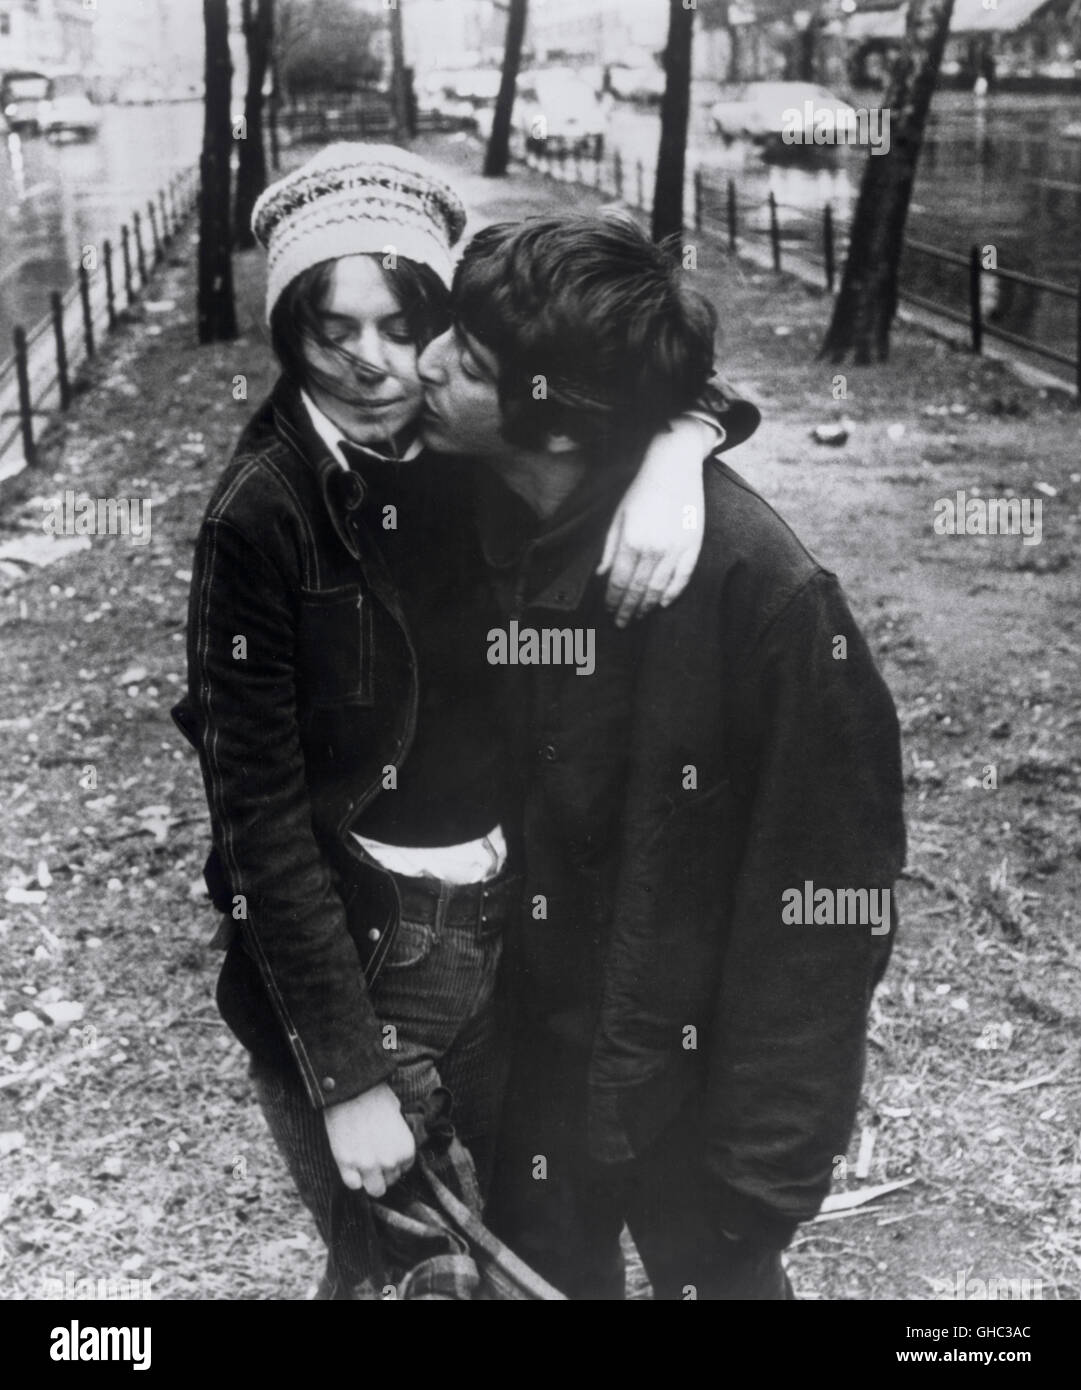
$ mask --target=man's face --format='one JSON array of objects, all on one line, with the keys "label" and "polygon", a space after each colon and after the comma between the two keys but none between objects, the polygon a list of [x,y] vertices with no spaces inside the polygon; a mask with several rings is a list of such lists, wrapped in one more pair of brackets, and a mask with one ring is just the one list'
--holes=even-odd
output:
[{"label": "man's face", "polygon": [[426,446],[438,452],[461,454],[477,459],[491,459],[505,456],[510,448],[501,433],[501,416],[497,383],[497,364],[494,355],[456,326],[433,341],[420,356],[419,369],[424,391],[424,407],[421,419],[421,435]]},{"label": "man's face", "polygon": [[335,261],[328,293],[319,314],[321,335],[336,351],[308,338],[303,345],[303,356],[325,384],[309,378],[308,389],[317,406],[353,441],[376,446],[414,428],[423,400],[423,389],[418,370],[418,354],[405,315],[375,260],[366,255],[350,255]]}]

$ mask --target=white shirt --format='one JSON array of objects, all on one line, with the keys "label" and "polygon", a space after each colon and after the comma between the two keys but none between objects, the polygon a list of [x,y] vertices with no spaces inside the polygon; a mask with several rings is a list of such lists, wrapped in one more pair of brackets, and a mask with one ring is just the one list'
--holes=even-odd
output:
[{"label": "white shirt", "polygon": [[[497,824],[486,836],[461,844],[433,847],[405,847],[388,845],[351,832],[360,845],[383,867],[402,876],[437,879],[456,886],[484,882],[496,876],[504,866],[508,855],[502,828]],[[315,403],[306,391],[301,390],[301,398],[316,431],[340,465],[347,470],[349,466],[341,449],[345,434]],[[419,439],[412,441],[401,457],[404,461],[412,459],[421,453],[422,446]],[[365,450],[375,458],[386,459],[386,455],[364,445],[353,445]]]}]

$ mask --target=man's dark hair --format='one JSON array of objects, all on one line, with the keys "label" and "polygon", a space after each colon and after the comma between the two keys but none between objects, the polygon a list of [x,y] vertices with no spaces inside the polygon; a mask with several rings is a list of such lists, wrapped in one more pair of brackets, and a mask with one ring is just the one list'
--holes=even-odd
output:
[{"label": "man's dark hair", "polygon": [[[331,287],[334,260],[327,260],[307,269],[293,279],[279,297],[271,313],[270,325],[272,346],[286,376],[302,386],[313,377],[313,371],[305,359],[303,349],[305,341],[313,342],[331,355],[342,353],[341,349],[327,338],[323,331],[321,315]],[[449,293],[436,272],[426,265],[400,258],[394,268],[383,266],[381,254],[373,254],[371,258],[379,265],[384,278],[399,303],[418,353],[450,326]]]},{"label": "man's dark hair", "polygon": [[589,450],[602,454],[643,445],[667,421],[697,401],[712,371],[715,315],[710,303],[685,286],[674,246],[654,244],[629,216],[567,215],[492,225],[480,231],[465,250],[452,287],[452,305],[457,326],[493,353],[498,363],[498,386],[504,438],[521,447],[540,448],[549,434],[566,434]]}]

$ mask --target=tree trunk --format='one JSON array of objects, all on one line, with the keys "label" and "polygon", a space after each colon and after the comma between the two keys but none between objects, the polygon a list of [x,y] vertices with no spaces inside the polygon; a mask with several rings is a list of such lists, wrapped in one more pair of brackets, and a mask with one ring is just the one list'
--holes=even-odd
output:
[{"label": "tree trunk", "polygon": [[414,137],[416,132],[410,96],[410,81],[405,62],[403,28],[401,10],[401,0],[393,0],[390,6],[390,28],[392,71],[391,87],[393,111],[399,138]]},{"label": "tree trunk", "polygon": [[850,352],[857,366],[888,359],[890,330],[897,306],[897,284],[907,216],[926,120],[948,34],[954,0],[910,0],[907,16],[905,43],[892,72],[883,108],[890,114],[889,153],[868,154],[850,234],[850,247],[841,287],[819,355],[837,364]]},{"label": "tree trunk", "polygon": [[506,33],[501,82],[493,115],[493,122],[483,169],[484,177],[500,177],[506,174],[510,156],[510,136],[516,87],[527,21],[528,0],[510,0]]},{"label": "tree trunk", "polygon": [[244,139],[240,141],[233,223],[235,247],[242,250],[254,246],[255,240],[250,224],[255,202],[268,183],[263,132],[263,89],[268,69],[273,38],[273,0],[253,0],[243,0],[243,28],[246,44],[248,71],[244,113],[246,129]]},{"label": "tree trunk", "polygon": [[228,0],[202,0],[206,41],[204,134],[201,159],[200,224],[197,309],[199,342],[206,343],[230,339],[237,333],[232,275],[230,221],[230,164],[232,141],[230,110],[232,67],[228,43]]},{"label": "tree trunk", "polygon": [[726,81],[730,84],[735,84],[740,80],[741,60],[740,26],[732,23],[726,13],[726,29],[729,41],[729,48],[726,77]]},{"label": "tree trunk", "polygon": [[272,169],[277,173],[281,167],[280,144],[280,110],[281,104],[280,71],[277,55],[271,55],[271,91],[268,104],[269,143]]},{"label": "tree trunk", "polygon": [[652,234],[655,241],[683,233],[683,204],[687,134],[690,106],[694,9],[685,6],[682,0],[669,0],[669,21],[665,60],[666,83],[661,110],[661,129],[653,201]]}]

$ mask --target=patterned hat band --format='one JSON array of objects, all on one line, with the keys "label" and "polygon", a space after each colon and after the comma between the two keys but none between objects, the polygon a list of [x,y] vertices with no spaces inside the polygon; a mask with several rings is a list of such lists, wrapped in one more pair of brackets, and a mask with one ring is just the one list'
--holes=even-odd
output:
[{"label": "patterned hat band", "polygon": [[266,190],[257,202],[252,219],[253,232],[268,254],[267,321],[283,291],[302,272],[325,261],[361,254],[380,255],[391,268],[399,258],[429,266],[448,287],[454,272],[454,248],[465,226],[465,209],[456,193],[427,162],[410,152],[388,145],[342,144],[331,146]]}]

